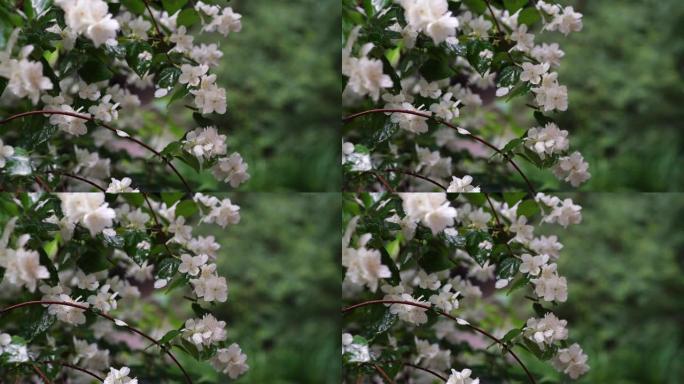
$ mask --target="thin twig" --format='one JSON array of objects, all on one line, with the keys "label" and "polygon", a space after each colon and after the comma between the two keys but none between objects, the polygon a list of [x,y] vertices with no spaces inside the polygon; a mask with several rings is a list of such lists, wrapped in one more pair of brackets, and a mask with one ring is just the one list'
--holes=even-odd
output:
[{"label": "thin twig", "polygon": [[45,361],[40,361],[41,364],[49,364],[58,365],[76,370],[85,373],[98,380],[102,382],[104,381],[104,379],[98,375],[86,369],[66,362],[53,360],[47,360]]},{"label": "thin twig", "polygon": [[96,188],[101,191],[101,192],[106,193],[106,189],[100,186],[94,182],[83,177],[69,173],[65,172],[57,171],[50,171],[46,172],[49,173],[61,175],[81,181],[86,183]]},{"label": "thin twig", "polygon": [[155,18],[153,14],[152,10],[149,5],[147,0],[143,0],[144,4],[148,11],[151,19],[158,35],[160,37],[164,36],[163,35]]},{"label": "thin twig", "polygon": [[42,381],[47,384],[52,384],[50,380],[46,377],[45,373],[40,370],[40,369],[36,364],[32,363],[31,364],[31,365],[35,372],[40,376]]},{"label": "thin twig", "polygon": [[[499,22],[494,13],[493,9],[489,0],[485,0],[485,2],[497,29],[502,39],[505,35],[505,34]],[[510,51],[506,50],[506,52],[512,63],[515,63],[515,61],[510,52]]]},{"label": "thin twig", "polygon": [[457,324],[465,326],[487,337],[496,343],[502,346],[503,349],[515,359],[518,364],[522,367],[532,384],[537,384],[531,373],[528,369],[515,353],[503,342],[488,332],[478,327],[457,318],[445,312],[435,308],[429,305],[425,305],[409,301],[393,300],[370,300],[342,308],[341,312],[344,314],[352,310],[370,305],[379,304],[399,304],[408,305],[433,311],[439,315],[446,317],[457,322]]},{"label": "thin twig", "polygon": [[[156,212],[155,212],[149,199],[147,193],[143,192],[142,194],[147,205],[157,226],[160,230],[161,231],[163,227],[162,227]],[[166,241],[165,240],[163,244],[166,250],[169,254],[169,256],[174,257],[173,253],[171,251],[166,243]]]},{"label": "thin twig", "polygon": [[383,377],[384,381],[385,381],[390,384],[395,384],[394,382],[384,370],[380,366],[376,364],[372,364],[373,368]]},{"label": "thin twig", "polygon": [[389,192],[394,193],[395,193],[395,191],[383,176],[376,172],[372,172],[375,177],[382,183]]},{"label": "thin twig", "polygon": [[390,169],[385,169],[382,171],[395,172],[400,173],[415,177],[429,182],[437,186],[441,189],[445,191],[447,190],[447,187],[446,187],[440,183],[430,178],[420,174],[410,171],[400,169],[392,168],[388,168]]},{"label": "thin twig", "polygon": [[440,119],[436,118],[431,115],[411,110],[395,109],[371,109],[346,116],[341,120],[344,124],[359,117],[370,114],[377,113],[402,113],[409,114],[430,119],[457,131],[461,134],[469,137],[477,141],[490,148],[502,156],[507,162],[511,164],[524,180],[532,195],[536,195],[535,190],[530,181],[514,161],[506,154],[497,147],[484,139],[477,136],[469,132],[464,134],[459,128],[454,125]]},{"label": "thin twig", "polygon": [[[62,111],[50,110],[38,110],[34,111],[29,111],[13,115],[4,120],[0,121],[0,126],[16,119],[32,115],[38,115],[43,114],[50,115],[52,114],[63,115],[77,118],[92,122],[101,126],[111,131],[116,135],[120,137],[119,134],[120,130],[114,128],[102,122],[98,122],[92,117],[75,113]],[[141,141],[131,136],[125,136],[122,138],[133,142],[143,147],[157,156],[166,164],[171,168],[184,185],[188,192],[192,192],[192,190],[185,180],[173,164],[158,151]]]},{"label": "thin twig", "polygon": [[445,382],[447,382],[447,378],[432,370],[427,368],[416,365],[410,363],[404,362],[403,365],[429,373]]},{"label": "thin twig", "polygon": [[101,312],[96,311],[88,307],[68,302],[40,300],[28,301],[12,305],[1,310],[0,311],[0,316],[15,309],[33,305],[60,305],[67,306],[87,311],[104,318],[114,323],[118,326],[121,326],[145,338],[160,347],[161,350],[172,359],[182,372],[185,377],[187,383],[192,384],[192,380],[175,356],[171,353],[169,349],[160,344],[157,340],[143,332],[127,324],[121,325],[120,321],[109,315]]}]

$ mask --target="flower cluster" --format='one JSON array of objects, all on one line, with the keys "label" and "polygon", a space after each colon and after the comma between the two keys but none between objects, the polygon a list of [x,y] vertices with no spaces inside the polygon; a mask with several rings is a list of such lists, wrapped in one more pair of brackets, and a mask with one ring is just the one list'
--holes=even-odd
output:
[{"label": "flower cluster", "polygon": [[[1,290],[0,298],[4,307],[14,304],[30,306],[32,316],[24,323],[6,322],[7,330],[26,336],[26,325],[34,332],[30,338],[11,337],[7,334],[0,335],[0,361],[16,365],[13,369],[28,377],[36,374],[31,365],[46,365],[58,344],[64,361],[104,377],[110,383],[137,383],[126,366],[115,370],[115,364],[126,364],[130,353],[144,353],[150,339],[168,352],[174,346],[197,359],[209,361],[216,369],[234,379],[248,371],[247,358],[237,343],[229,343],[225,322],[218,319],[202,306],[208,302],[226,302],[228,297],[227,279],[220,275],[215,260],[220,247],[213,236],[193,236],[196,225],[207,223],[225,228],[240,222],[239,207],[226,198],[198,194],[191,198],[184,198],[179,194],[164,194],[159,198],[138,193],[107,195],[103,193],[62,193],[58,194],[26,194],[2,200],[0,216],[5,222],[0,244]],[[182,321],[174,316],[151,321],[143,316],[150,300],[157,301],[160,294],[184,289],[195,315]],[[65,370],[59,374],[79,382],[85,379],[79,371]],[[160,359],[155,372],[173,369]],[[183,311],[178,307],[176,313],[181,316]],[[138,372],[140,378],[147,372]]]},{"label": "flower cluster", "polygon": [[[226,90],[219,86],[216,74],[210,72],[219,65],[223,54],[217,44],[195,44],[198,33],[217,33],[224,36],[242,30],[241,16],[231,8],[197,2],[109,2],[102,0],[57,0],[26,5],[32,12],[18,12],[0,30],[0,112],[15,129],[8,129],[0,144],[0,183],[7,189],[91,191],[94,186],[112,192],[133,192],[146,181],[129,176],[135,173],[149,173],[151,161],[172,169],[181,183],[187,184],[171,161],[181,161],[199,171],[208,168],[218,181],[237,187],[250,178],[240,153],[229,152],[225,135],[219,133],[225,124],[220,116],[228,111]],[[177,125],[164,108],[185,98],[193,98],[188,108],[198,128],[191,130]],[[158,117],[155,123],[162,130],[138,129],[153,111]],[[156,174],[168,186],[168,168]]]},{"label": "flower cluster", "polygon": [[[516,359],[497,358],[488,351],[493,340],[503,354],[512,353],[513,346],[520,345],[542,360],[551,360],[556,370],[576,379],[588,370],[587,357],[577,344],[569,345],[568,322],[557,317],[546,303],[556,304],[568,300],[567,279],[559,274],[557,261],[563,247],[556,235],[536,236],[536,225],[553,225],[560,229],[582,221],[581,208],[572,199],[540,194],[526,198],[524,194],[507,194],[496,196],[480,193],[451,194],[441,193],[404,193],[398,194],[364,193],[345,195],[343,217],[346,227],[342,242],[343,298],[350,306],[343,310],[345,316],[342,354],[346,374],[351,378],[364,371],[364,366],[405,367],[391,373],[400,381],[431,382],[434,372],[448,379],[447,383],[477,383],[478,379],[470,377],[498,371],[486,364],[512,364]],[[519,307],[529,298],[536,316],[526,320],[512,316],[511,306]],[[473,371],[452,369],[464,363],[472,363]],[[525,295],[508,297],[511,293],[524,289],[530,291]],[[480,351],[483,358],[475,357]]]},{"label": "flower cluster", "polygon": [[[568,88],[560,83],[557,70],[564,55],[558,43],[536,43],[535,31],[546,34],[557,32],[565,35],[582,30],[582,15],[569,6],[565,8],[542,1],[474,1],[453,3],[446,0],[414,0],[374,1],[362,6],[351,0],[344,0],[343,27],[342,73],[345,79],[343,103],[351,113],[345,120],[343,158],[346,190],[366,190],[368,186],[378,190],[434,191],[437,184],[449,185],[449,192],[471,192],[468,186],[475,176],[478,185],[510,186],[523,185],[510,182],[511,162],[521,159],[541,168],[551,169],[557,178],[576,187],[591,178],[587,164],[579,152],[571,152],[569,134],[554,121],[553,113],[568,110]],[[523,102],[510,109],[502,103],[526,96],[532,99],[526,103],[532,108],[538,126],[518,127],[515,122],[503,126],[501,121],[513,121],[511,112],[526,108]],[[500,161],[492,163],[493,154]]]}]

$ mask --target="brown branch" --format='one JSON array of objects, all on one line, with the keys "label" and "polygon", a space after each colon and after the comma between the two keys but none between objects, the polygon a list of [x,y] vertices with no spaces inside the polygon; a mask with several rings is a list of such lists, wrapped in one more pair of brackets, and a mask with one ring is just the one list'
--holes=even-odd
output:
[{"label": "brown branch", "polygon": [[[505,37],[505,34],[499,22],[494,13],[493,9],[489,0],[484,0],[490,13],[493,20],[496,28],[502,39]],[[507,49],[506,52],[512,63],[516,63],[513,57]]]},{"label": "brown branch", "polygon": [[394,193],[396,192],[387,181],[383,176],[376,172],[372,172],[375,177],[380,181],[389,192]]},{"label": "brown branch", "polygon": [[154,16],[151,8],[147,0],[143,0],[144,3],[146,8],[148,11],[153,24],[159,37],[162,37],[163,35],[156,20]]},{"label": "brown branch", "polygon": [[[371,109],[343,117],[341,122],[346,123],[359,117],[370,114],[377,113],[402,113],[409,114],[430,119],[457,131],[459,131],[459,128],[452,124],[424,113],[409,110],[397,109]],[[525,181],[532,195],[536,195],[535,190],[530,181],[514,161],[507,155],[494,145],[482,138],[468,132],[466,134],[459,132],[461,134],[469,137],[476,141],[477,141],[493,150],[502,156],[507,162],[511,164]]]},{"label": "brown branch", "polygon": [[522,368],[532,384],[536,384],[536,381],[528,369],[515,353],[503,342],[488,332],[480,328],[469,323],[465,323],[453,316],[445,312],[428,305],[419,304],[411,301],[391,300],[370,300],[342,308],[341,312],[344,314],[352,310],[374,304],[399,304],[408,305],[433,311],[439,315],[446,317],[457,322],[457,324],[465,326],[487,337],[502,347],[504,351],[511,355]]},{"label": "brown branch", "polygon": [[49,171],[46,173],[51,173],[60,175],[75,179],[86,183],[96,188],[101,191],[101,192],[106,193],[106,189],[100,186],[94,182],[83,177],[69,173],[65,172],[55,171]]},{"label": "brown branch", "polygon": [[417,173],[400,169],[390,168],[389,169],[385,169],[382,171],[395,172],[405,174],[414,177],[427,181],[433,184],[446,191],[447,187],[444,186],[440,183],[430,178]]},{"label": "brown branch", "polygon": [[40,361],[41,364],[49,364],[58,365],[79,371],[85,373],[98,380],[104,383],[104,379],[98,375],[86,369],[66,362],[60,361],[51,360],[47,360],[45,361]]},{"label": "brown branch", "polygon": [[371,364],[376,371],[383,377],[384,381],[388,382],[390,384],[395,384],[394,382],[384,370],[379,365],[375,364]]},{"label": "brown branch", "polygon": [[[147,205],[157,226],[160,230],[161,231],[163,227],[162,226],[157,215],[157,214],[153,208],[151,203],[148,197],[147,193],[143,192],[142,194]],[[165,240],[163,244],[166,250],[169,254],[169,256],[173,257],[174,255],[173,254],[166,243],[166,241]]]},{"label": "brown branch", "polygon": [[43,382],[47,384],[52,384],[50,380],[47,378],[45,374],[36,364],[32,363],[31,364],[31,365],[33,369],[40,377]]},{"label": "brown branch", "polygon": [[160,344],[157,340],[143,332],[127,324],[125,325],[121,325],[117,324],[117,319],[107,314],[96,311],[88,307],[68,302],[56,301],[37,300],[35,301],[28,301],[15,304],[0,310],[0,316],[15,309],[33,305],[60,305],[67,306],[87,311],[113,322],[118,326],[122,326],[130,331],[139,335],[145,338],[160,347],[174,362],[182,372],[187,383],[192,384],[192,380],[175,356],[169,351],[169,349]]},{"label": "brown branch", "polygon": [[[102,127],[111,131],[120,138],[118,130],[102,122],[98,122],[92,117],[76,113],[52,110],[37,110],[35,111],[29,111],[13,115],[4,120],[0,121],[0,126],[16,119],[32,115],[38,115],[43,114],[50,115],[54,114],[63,115],[90,121]],[[171,168],[184,185],[188,192],[192,192],[192,190],[174,165],[158,151],[141,141],[131,136],[125,136],[124,139],[131,141],[143,147],[157,156],[161,158],[161,160]]]},{"label": "brown branch", "polygon": [[429,373],[445,382],[447,382],[447,378],[432,370],[416,365],[409,363],[404,362],[403,365]]}]

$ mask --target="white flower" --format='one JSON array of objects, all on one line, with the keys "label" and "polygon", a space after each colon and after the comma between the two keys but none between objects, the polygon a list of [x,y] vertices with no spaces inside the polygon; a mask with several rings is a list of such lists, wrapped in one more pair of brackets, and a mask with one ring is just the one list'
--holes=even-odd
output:
[{"label": "white flower", "polygon": [[347,268],[345,275],[345,282],[357,286],[367,286],[373,292],[377,291],[378,280],[382,278],[387,278],[391,277],[391,272],[387,266],[382,264],[381,259],[381,253],[376,250],[360,247],[359,249],[349,248],[344,249],[342,259],[342,265]]},{"label": "white flower", "polygon": [[120,28],[118,21],[113,18],[108,9],[107,3],[101,0],[56,0],[55,3],[63,9],[65,13],[65,21],[68,27],[78,34],[84,35],[94,42],[95,48],[103,44],[116,45],[116,36],[117,32]]},{"label": "white flower", "polygon": [[582,350],[579,344],[575,343],[568,348],[560,349],[552,361],[552,363],[557,370],[566,374],[573,379],[577,379],[588,371],[590,367],[587,363],[588,357]]},{"label": "white flower", "polygon": [[529,245],[532,250],[539,254],[544,254],[548,255],[551,259],[556,260],[558,259],[560,250],[564,247],[558,240],[556,235],[547,236],[541,236],[532,240]]},{"label": "white flower", "polygon": [[250,368],[246,363],[247,357],[241,350],[237,344],[233,343],[227,348],[222,348],[217,351],[216,355],[212,358],[211,362],[215,369],[223,373],[228,375],[231,379],[235,379],[246,372]]},{"label": "white flower", "polygon": [[118,119],[118,110],[119,104],[117,103],[112,104],[110,101],[112,96],[108,94],[101,99],[100,103],[92,106],[87,111],[95,117],[93,118],[100,120],[104,122],[111,122]]},{"label": "white flower", "polygon": [[[85,310],[71,306],[55,304],[48,305],[48,313],[56,316],[58,320],[75,325],[80,325],[86,323],[86,318],[84,314]],[[57,301],[79,305],[85,307],[89,307],[88,303],[84,303],[77,299],[75,300],[63,293],[56,296],[44,297],[43,300]]]},{"label": "white flower", "polygon": [[227,334],[225,328],[226,322],[217,320],[212,314],[206,314],[200,319],[188,319],[185,323],[184,329],[182,331],[182,336],[189,341],[196,345],[200,351],[204,347],[217,343],[226,339]]},{"label": "white flower", "polygon": [[131,188],[132,179],[125,177],[120,180],[112,178],[110,183],[106,191],[108,193],[128,193],[139,192],[138,189]]},{"label": "white flower", "polygon": [[564,8],[562,13],[557,14],[551,23],[547,25],[547,29],[552,30],[557,30],[567,36],[571,32],[576,32],[581,31],[583,26],[582,21],[582,14],[574,11],[574,8],[570,6]]},{"label": "white flower", "polygon": [[206,127],[204,128],[198,128],[188,133],[183,144],[184,149],[191,153],[201,161],[225,154],[227,150],[226,140],[226,136],[219,134],[216,127]]},{"label": "white flower", "polygon": [[549,260],[549,256],[544,254],[535,256],[528,254],[522,254],[521,257],[522,262],[519,268],[521,273],[526,273],[533,276],[537,276],[541,271],[541,267],[545,265]]},{"label": "white flower", "polygon": [[197,279],[191,279],[190,282],[193,285],[195,294],[204,301],[209,302],[213,301],[226,302],[228,291],[226,279],[223,277],[216,275],[215,271],[216,269],[216,264],[209,264],[203,266],[201,269],[201,273]]},{"label": "white flower", "polygon": [[197,66],[193,66],[188,64],[184,64],[180,66],[182,72],[178,81],[182,84],[187,84],[190,86],[199,86],[201,77],[207,73],[209,66],[201,64]]},{"label": "white flower", "polygon": [[565,151],[569,148],[568,131],[560,129],[555,123],[551,122],[546,124],[544,128],[535,127],[530,129],[525,140],[527,147],[535,151],[543,160],[548,155],[552,155],[556,153],[560,153]]},{"label": "white flower", "polygon": [[108,203],[104,202],[106,196],[102,193],[63,193],[58,195],[61,201],[62,211],[67,219],[73,223],[81,223],[89,230],[92,236],[103,231],[104,229],[112,226],[113,220],[116,215],[114,210],[108,207]]},{"label": "white flower", "polygon": [[558,205],[557,205],[547,217],[545,217],[544,221],[552,223],[556,222],[565,228],[571,224],[578,224],[582,221],[581,211],[582,207],[573,203],[572,199],[565,199]]},{"label": "white flower", "polygon": [[[49,120],[50,124],[58,126],[60,130],[76,136],[87,134],[87,129],[86,124],[87,120],[82,118],[67,115],[57,114],[52,114]],[[58,111],[70,113],[76,113],[90,119],[90,115],[77,112],[69,105],[64,104],[56,108]]]},{"label": "white flower", "polygon": [[0,168],[3,168],[6,164],[6,160],[12,156],[14,155],[14,148],[8,145],[4,145],[3,141],[0,138]]},{"label": "white flower", "polygon": [[88,84],[83,81],[80,81],[78,87],[78,94],[80,98],[88,100],[95,101],[101,97],[101,93],[97,84],[96,83]]},{"label": "white flower", "polygon": [[[415,325],[419,325],[427,322],[426,308],[416,306],[407,304],[390,304],[390,313],[397,315],[402,320],[411,323]],[[430,306],[430,303],[419,299],[414,299],[410,294],[404,293],[400,295],[389,295],[385,296],[384,300],[391,300],[411,302],[422,305]]]},{"label": "white flower", "polygon": [[215,223],[223,228],[230,224],[238,224],[240,220],[240,208],[238,205],[232,204],[229,199],[223,199],[211,208],[210,213],[203,218],[202,221],[208,223]]},{"label": "white flower", "polygon": [[541,83],[539,87],[530,89],[537,95],[535,99],[538,105],[545,111],[559,110],[560,111],[566,111],[568,106],[568,100],[567,87],[560,85],[557,80],[558,74],[555,72],[543,74]]},{"label": "white flower", "polygon": [[408,194],[399,194],[403,201],[404,212],[414,220],[418,221],[430,228],[434,235],[453,225],[458,213],[455,208],[451,207],[449,202],[445,193],[410,193]]},{"label": "white flower", "polygon": [[513,220],[509,227],[510,231],[517,235],[511,240],[511,242],[515,241],[523,244],[527,244],[529,242],[533,239],[533,233],[534,227],[530,225],[527,225],[527,219],[525,216],[521,216],[516,219],[518,220]]},{"label": "white flower", "polygon": [[216,256],[216,250],[220,249],[220,245],[215,241],[215,236],[209,236],[205,237],[201,236],[196,237],[198,238],[193,238],[187,245],[188,249],[197,254],[205,254],[214,259]]},{"label": "white flower", "polygon": [[568,330],[566,329],[567,321],[558,319],[552,312],[547,312],[542,319],[531,318],[527,320],[526,326],[523,333],[526,337],[534,341],[541,346],[545,345],[550,345],[557,341],[565,340],[568,336]]},{"label": "white flower", "polygon": [[452,368],[451,373],[446,383],[447,384],[479,384],[479,379],[474,379],[470,378],[472,371],[469,369],[464,369],[459,372]]},{"label": "white flower", "polygon": [[535,285],[535,291],[536,295],[546,301],[552,301],[565,302],[567,299],[567,283],[565,277],[561,277],[556,273],[557,265],[554,263],[542,266],[542,271],[540,276],[541,277],[529,280]]},{"label": "white flower", "polygon": [[208,256],[204,254],[201,254],[194,257],[188,254],[182,254],[181,257],[181,263],[178,268],[178,271],[182,273],[186,273],[191,276],[195,276],[200,273],[200,268],[205,265],[208,260]]},{"label": "white flower", "polygon": [[192,49],[192,45],[194,38],[192,35],[187,35],[187,30],[185,26],[181,26],[181,27],[169,37],[169,40],[177,45],[170,52],[181,52],[181,53],[190,51]]},{"label": "white flower", "polygon": [[[42,63],[25,59],[18,60],[12,59],[2,63],[5,68],[0,69],[0,75],[9,78],[7,88],[15,95],[20,98],[29,97],[34,105],[39,101],[41,92],[45,90],[49,90],[53,89],[53,85],[51,81],[48,77],[43,76],[43,68]],[[26,46],[23,51],[27,55],[32,50],[33,46]]]},{"label": "white flower", "polygon": [[342,354],[347,355],[350,362],[369,362],[371,359],[370,353],[370,349],[368,345],[360,342],[355,343],[354,338],[351,334],[347,333],[343,333],[342,338]]},{"label": "white flower", "polygon": [[103,384],[138,384],[138,380],[135,378],[131,378],[127,375],[130,373],[130,369],[127,367],[122,367],[121,369],[117,370],[113,368],[110,368],[110,371],[105,378]]},{"label": "white flower", "polygon": [[439,293],[430,296],[429,301],[437,307],[446,312],[450,312],[454,309],[459,308],[459,304],[458,297],[460,294],[460,292],[451,292],[452,285],[446,284]]},{"label": "white flower", "polygon": [[92,306],[104,312],[108,312],[117,308],[116,298],[119,294],[116,292],[109,294],[110,285],[104,284],[96,294],[88,297],[87,300]]},{"label": "white flower", "polygon": [[540,83],[543,75],[547,73],[550,67],[549,63],[544,63],[535,65],[529,62],[525,62],[521,65],[523,70],[520,75],[520,80],[528,82],[532,84],[536,85]]},{"label": "white flower", "polygon": [[17,287],[25,286],[30,292],[34,292],[38,281],[39,280],[50,278],[50,274],[47,268],[41,265],[39,260],[40,256],[38,252],[21,248],[15,250],[7,249],[0,251],[0,264],[5,270],[4,280],[10,284]]},{"label": "white flower", "polygon": [[473,193],[480,192],[480,187],[471,185],[473,179],[471,175],[466,175],[462,178],[452,177],[452,180],[447,189],[447,192],[452,193]]},{"label": "white flower", "polygon": [[209,32],[216,31],[220,32],[223,36],[227,36],[231,32],[238,32],[242,29],[241,20],[241,15],[233,11],[231,7],[227,7],[223,9],[222,14],[214,16],[212,22],[204,27],[204,30]]},{"label": "white flower", "polygon": [[588,164],[579,152],[575,152],[568,156],[560,158],[557,164],[553,169],[554,175],[561,180],[568,182],[574,187],[577,187],[589,179],[591,175],[588,171]]},{"label": "white flower", "polygon": [[239,153],[235,152],[228,157],[219,158],[217,162],[212,169],[212,173],[217,179],[230,184],[234,189],[251,178],[248,172],[248,165],[243,160],[243,159]]},{"label": "white flower", "polygon": [[436,44],[443,42],[449,37],[454,36],[459,25],[458,19],[452,15],[449,11],[447,0],[401,0],[399,2],[404,9],[404,16],[410,28],[418,32],[422,32],[431,37]]},{"label": "white flower", "polygon": [[393,83],[389,75],[384,74],[382,61],[375,59],[370,59],[364,56],[359,58],[351,57],[345,62],[342,73],[349,78],[346,87],[345,92],[350,92],[358,97],[370,96],[372,100],[377,101],[379,97],[381,89],[392,87]]},{"label": "white flower", "polygon": [[434,103],[430,105],[430,111],[434,113],[437,116],[447,121],[450,121],[454,119],[459,117],[460,111],[458,107],[461,103],[460,100],[455,101],[451,101],[452,93],[448,92],[440,99],[438,103]]},{"label": "white flower", "polygon": [[208,44],[210,45],[201,44],[200,46],[196,46],[192,48],[190,55],[191,58],[201,64],[207,65],[210,67],[214,67],[219,65],[219,61],[223,54],[216,44]]},{"label": "white flower", "polygon": [[215,112],[223,115],[227,109],[226,90],[215,85],[216,75],[212,74],[201,78],[199,89],[193,89],[189,92],[195,96],[195,106],[200,109],[202,114],[207,114]]},{"label": "white flower", "polygon": [[185,224],[185,217],[181,216],[170,223],[167,229],[169,232],[174,234],[173,238],[168,241],[171,242],[175,242],[181,244],[185,244],[191,240],[192,236],[192,227]]},{"label": "white flower", "polygon": [[532,57],[541,62],[550,64],[552,66],[560,66],[560,61],[565,55],[564,51],[560,50],[559,45],[556,43],[548,44],[543,42],[540,46],[536,46],[533,48],[531,53]]},{"label": "white flower", "polygon": [[[413,133],[424,133],[428,131],[427,117],[419,116],[407,113],[391,113],[391,121],[394,123],[398,123],[400,128]],[[394,104],[389,104],[385,105],[385,109],[399,109],[427,114],[429,115],[432,113],[428,113],[419,108],[415,108],[411,103],[404,102],[398,105]]]}]

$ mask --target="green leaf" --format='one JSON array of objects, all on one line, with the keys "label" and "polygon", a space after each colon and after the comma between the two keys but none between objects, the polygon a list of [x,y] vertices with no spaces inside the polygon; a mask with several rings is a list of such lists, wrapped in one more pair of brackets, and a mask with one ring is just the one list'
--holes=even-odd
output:
[{"label": "green leaf", "polygon": [[540,211],[539,205],[536,201],[532,200],[524,200],[517,208],[517,214],[525,216],[529,219]]},{"label": "green leaf", "polygon": [[52,5],[52,0],[31,0],[25,2],[25,7],[27,7],[31,6],[32,10],[34,16],[40,15]]},{"label": "green leaf", "polygon": [[512,14],[514,13],[523,7],[528,3],[528,0],[504,0],[504,5],[507,10]]},{"label": "green leaf", "polygon": [[185,200],[181,202],[176,206],[175,212],[177,216],[183,216],[188,218],[195,214],[198,210],[196,203],[192,200]]},{"label": "green leaf", "polygon": [[522,330],[518,328],[515,328],[506,333],[502,339],[501,340],[506,343],[508,343],[509,342],[522,333]]},{"label": "green leaf", "polygon": [[484,13],[487,9],[487,5],[485,1],[483,0],[463,0],[463,3],[472,11],[478,14],[480,14]]},{"label": "green leaf", "polygon": [[527,193],[525,192],[504,192],[503,195],[504,200],[509,206],[513,206],[514,205],[520,201],[525,197]]},{"label": "green leaf", "polygon": [[201,170],[201,165],[198,159],[193,155],[187,152],[183,151],[182,151],[180,155],[175,157],[177,158],[194,169],[198,174]]},{"label": "green leaf", "polygon": [[182,8],[186,3],[187,5],[188,0],[162,0],[162,4],[165,11],[167,11],[169,15],[172,15]]},{"label": "green leaf", "polygon": [[488,259],[490,252],[486,249],[478,247],[484,241],[492,241],[491,235],[488,232],[475,230],[467,233],[465,237],[466,241],[466,245],[465,249],[469,254],[479,265],[483,265]]},{"label": "green leaf", "polygon": [[197,317],[202,317],[206,315],[206,314],[210,314],[210,311],[207,310],[197,303],[193,303],[191,306],[193,310],[193,311]]},{"label": "green leaf", "polygon": [[140,15],[146,11],[146,8],[144,3],[143,0],[121,0],[121,2],[127,9],[133,13]]},{"label": "green leaf", "polygon": [[498,264],[497,269],[497,278],[502,279],[506,279],[514,276],[518,271],[520,264],[520,260],[514,257],[511,257],[504,260]]},{"label": "green leaf", "polygon": [[162,201],[168,206],[171,206],[182,198],[184,194],[183,192],[163,192],[161,193],[161,197]]},{"label": "green leaf", "polygon": [[500,87],[507,87],[515,85],[519,80],[519,76],[522,70],[521,68],[516,65],[510,65],[503,68],[499,73],[497,79],[497,85]]},{"label": "green leaf", "polygon": [[441,60],[431,58],[424,63],[420,68],[420,74],[428,81],[435,81],[444,79],[449,78],[455,75],[456,73],[450,66],[450,60],[445,59]]},{"label": "green leaf", "polygon": [[509,295],[513,292],[527,285],[530,281],[528,276],[522,276],[513,281],[513,282],[510,286],[507,292],[507,295]]},{"label": "green leaf", "polygon": [[146,42],[141,42],[135,41],[125,46],[126,57],[126,61],[131,69],[133,69],[141,78],[145,76],[149,70],[151,66],[152,62],[151,60],[142,60],[139,56],[144,52],[153,52],[153,48]]},{"label": "green leaf", "polygon": [[157,80],[157,85],[161,88],[170,88],[176,85],[181,74],[181,70],[176,67],[166,67],[161,71]]},{"label": "green leaf", "polygon": [[390,139],[399,129],[399,125],[391,121],[388,117],[385,121],[385,123],[381,128],[374,131],[371,136],[371,140],[374,147]]},{"label": "green leaf", "polygon": [[534,25],[536,23],[541,20],[541,16],[538,10],[534,7],[528,7],[521,11],[518,17],[518,24],[524,24],[530,26]]},{"label": "green leaf", "polygon": [[485,40],[479,40],[475,39],[467,42],[466,45],[466,57],[468,61],[480,74],[484,75],[490,67],[492,59],[486,57],[480,54],[485,50],[494,51],[494,49],[491,43]]},{"label": "green leaf", "polygon": [[168,332],[162,337],[162,338],[158,340],[159,344],[167,344],[171,341],[177,336],[181,334],[181,331],[177,330],[172,330]]},{"label": "green leaf", "polygon": [[511,90],[507,96],[506,101],[507,102],[518,96],[526,94],[531,90],[532,86],[530,83],[525,82],[521,84],[520,84]]},{"label": "green leaf", "polygon": [[128,256],[132,258],[138,265],[142,265],[148,258],[150,254],[150,250],[137,247],[139,244],[145,241],[150,243],[150,239],[146,232],[135,230],[129,230],[123,234],[124,246],[124,250]]},{"label": "green leaf", "polygon": [[180,12],[177,18],[177,26],[185,26],[188,28],[200,21],[200,16],[197,11],[191,8],[187,8]]},{"label": "green leaf", "polygon": [[3,93],[8,83],[8,79],[2,78],[0,76],[0,96]]},{"label": "green leaf", "polygon": [[158,267],[156,274],[157,279],[167,279],[173,277],[176,273],[178,269],[180,262],[178,259],[170,257],[165,259],[158,263],[157,267]]},{"label": "green leaf", "polygon": [[26,327],[22,335],[26,339],[30,342],[31,340],[47,331],[54,323],[56,319],[55,316],[49,314],[46,308],[39,306],[34,306],[29,310],[29,314],[21,319],[25,320],[23,323]]},{"label": "green leaf", "polygon": [[182,86],[176,90],[172,95],[168,103],[168,105],[169,105],[175,101],[184,98],[189,92],[188,88],[186,86]]},{"label": "green leaf", "polygon": [[92,59],[87,61],[79,68],[78,73],[81,78],[87,83],[94,83],[111,79],[114,74],[104,63],[96,59]]},{"label": "green leaf", "polygon": [[554,123],[553,119],[544,115],[543,113],[539,111],[535,111],[534,113],[534,117],[537,122],[542,126],[546,126],[545,125],[550,123]]},{"label": "green leaf", "polygon": [[194,344],[193,344],[185,339],[181,339],[181,343],[185,351],[196,360],[200,361],[199,360],[199,352]]}]

